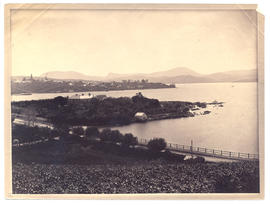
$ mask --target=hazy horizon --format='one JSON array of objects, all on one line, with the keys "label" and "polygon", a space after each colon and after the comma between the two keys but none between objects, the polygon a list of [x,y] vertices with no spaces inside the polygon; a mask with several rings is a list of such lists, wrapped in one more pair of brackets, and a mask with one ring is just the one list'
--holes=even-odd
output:
[{"label": "hazy horizon", "polygon": [[[30,76],[32,74],[33,77],[39,77],[46,73],[55,72],[60,72],[67,73],[72,72],[82,74],[89,76],[100,77],[106,77],[111,74],[128,75],[145,74],[151,74],[155,72],[147,73],[141,73],[143,72],[137,73],[118,73],[110,72],[106,74],[102,75],[91,75],[81,72],[72,70],[68,70],[64,71],[54,70],[55,71],[50,71],[43,73],[39,74],[41,75],[36,75],[36,76],[31,73],[26,74],[22,75],[12,75],[12,77],[21,76]],[[248,71],[257,70],[255,69],[244,69],[242,70],[231,70],[225,71],[223,72],[227,72],[244,71]],[[202,74],[202,73],[195,71],[193,72],[197,72],[199,74],[205,75],[209,75],[217,73],[221,73],[224,71],[218,72],[219,71],[212,73]],[[156,71],[159,72],[168,71],[172,69],[166,69],[168,70]],[[174,69],[176,68],[171,68]],[[193,71],[192,68],[191,70]]]},{"label": "hazy horizon", "polygon": [[12,75],[13,76],[32,74],[38,76],[44,73],[54,71],[73,71],[93,76],[105,76],[109,73],[129,74],[140,73],[150,73],[168,70],[178,67],[185,67],[202,74],[206,74],[236,70],[247,70],[256,69],[256,11],[239,11],[235,10],[223,11],[152,11],[100,10],[96,11],[90,10],[12,10],[11,15]]}]

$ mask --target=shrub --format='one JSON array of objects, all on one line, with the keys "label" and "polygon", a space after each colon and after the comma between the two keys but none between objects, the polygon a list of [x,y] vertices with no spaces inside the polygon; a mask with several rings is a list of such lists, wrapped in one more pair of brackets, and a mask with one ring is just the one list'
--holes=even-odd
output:
[{"label": "shrub", "polygon": [[166,148],[167,144],[163,138],[155,138],[157,139],[153,139],[149,141],[147,146],[149,149],[150,150],[154,152],[159,152]]},{"label": "shrub", "polygon": [[128,133],[124,135],[121,141],[122,145],[125,146],[129,147],[130,146],[134,146],[138,144],[138,142],[137,138],[132,135],[131,133]]},{"label": "shrub", "polygon": [[15,138],[20,141],[18,142],[26,143],[39,140],[48,138],[51,132],[52,131],[48,128],[30,127],[23,125],[13,125],[12,128],[12,138],[15,139]]},{"label": "shrub", "polygon": [[105,129],[103,129],[100,134],[100,139],[103,143],[104,142],[110,141],[111,137],[111,129],[107,128]]},{"label": "shrub", "polygon": [[68,100],[67,98],[60,96],[56,97],[53,99],[53,101],[57,106],[65,106],[63,105],[67,104]]},{"label": "shrub", "polygon": [[90,138],[95,137],[99,135],[99,132],[97,128],[95,127],[87,127],[86,131],[85,129],[85,134],[87,138]]},{"label": "shrub", "polygon": [[69,134],[69,126],[67,124],[63,123],[56,123],[58,124],[54,124],[54,129],[58,134],[61,138],[62,137],[65,136]]},{"label": "shrub", "polygon": [[82,140],[79,135],[75,134],[70,134],[68,135],[63,138],[61,138],[61,141],[67,143],[81,143],[82,141]]},{"label": "shrub", "polygon": [[112,130],[111,132],[109,141],[111,141],[113,143],[117,143],[121,142],[121,141],[123,137],[123,135],[118,131],[120,130]]},{"label": "shrub", "polygon": [[81,127],[77,127],[73,128],[73,134],[79,135],[83,135],[84,133],[84,129]]}]

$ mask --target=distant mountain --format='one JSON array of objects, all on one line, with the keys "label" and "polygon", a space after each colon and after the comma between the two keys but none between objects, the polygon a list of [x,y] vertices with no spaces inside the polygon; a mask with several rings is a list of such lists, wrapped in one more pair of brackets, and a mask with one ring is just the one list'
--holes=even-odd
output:
[{"label": "distant mountain", "polygon": [[188,68],[182,67],[176,67],[178,68],[174,68],[166,71],[156,72],[149,74],[149,76],[154,77],[173,77],[182,75],[183,76],[200,76],[203,74],[200,74]]},{"label": "distant mountain", "polygon": [[70,71],[55,71],[51,72],[44,73],[39,77],[44,77],[56,79],[67,80],[102,80],[102,77],[95,76],[91,76],[83,74],[78,72]]},{"label": "distant mountain", "polygon": [[257,70],[253,69],[255,70],[235,70],[224,72],[215,73],[205,76],[212,79],[213,79],[218,82],[233,82],[238,81],[238,82],[243,80],[244,81],[257,81]]},{"label": "distant mountain", "polygon": [[155,78],[151,78],[152,83],[153,82],[170,83],[175,83],[173,84],[180,83],[207,83],[216,82],[213,79],[202,76],[183,75],[178,75],[180,76],[165,77]]},{"label": "distant mountain", "polygon": [[104,81],[111,81],[134,80],[138,80],[147,79],[151,82],[172,83],[201,83],[224,82],[252,82],[257,81],[257,70],[235,70],[224,72],[219,72],[206,75],[198,73],[188,68],[183,67],[174,68],[169,70],[159,72],[155,72],[148,74],[141,73],[133,74],[126,74],[110,73],[106,76],[103,77],[86,75],[81,73],[72,71],[64,72],[57,71],[53,72],[48,72],[41,75],[40,77],[44,77],[56,79],[69,80],[81,80]]},{"label": "distant mountain", "polygon": [[[175,68],[168,70],[159,72],[155,72],[148,74],[139,73],[137,74],[125,74],[109,73],[106,77],[105,79],[108,80],[116,80],[116,81],[129,79],[132,80],[136,80],[147,79],[154,82],[161,82],[160,80],[164,81],[163,79],[169,78],[177,76],[200,76],[202,75],[188,68],[182,67],[177,67],[179,68]],[[167,79],[166,84],[168,81]]]}]

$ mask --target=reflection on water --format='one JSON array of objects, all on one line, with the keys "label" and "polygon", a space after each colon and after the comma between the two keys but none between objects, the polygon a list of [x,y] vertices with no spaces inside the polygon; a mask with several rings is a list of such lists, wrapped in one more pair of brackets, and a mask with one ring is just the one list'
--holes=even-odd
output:
[{"label": "reflection on water", "polygon": [[[188,145],[192,139],[194,146],[198,146],[205,147],[236,151],[254,153],[258,153],[257,118],[257,83],[206,83],[204,84],[178,84],[176,88],[166,89],[158,89],[142,90],[143,95],[150,98],[156,98],[160,100],[176,100],[196,102],[196,101],[205,102],[212,102],[216,100],[220,102],[225,102],[223,107],[217,107],[211,108],[211,113],[207,115],[200,115],[192,118],[174,119],[155,121],[144,123],[137,123],[126,126],[115,127],[125,134],[129,132],[139,137],[148,139],[156,137],[163,137],[168,142]],[[53,98],[60,95],[65,96],[70,96],[74,93],[54,93],[52,94],[35,94],[28,96],[12,96],[12,101]],[[93,94],[104,94],[113,97],[127,96],[129,97],[134,96],[137,90],[128,90],[125,91],[91,92]]]}]

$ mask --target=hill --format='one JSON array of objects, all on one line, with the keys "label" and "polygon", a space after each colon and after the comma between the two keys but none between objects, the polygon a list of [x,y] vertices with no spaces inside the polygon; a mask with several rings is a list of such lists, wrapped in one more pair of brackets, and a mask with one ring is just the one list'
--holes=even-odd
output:
[{"label": "hill", "polygon": [[[119,74],[117,73],[110,73],[106,76],[95,76],[87,75],[82,73],[71,71],[63,72],[59,71],[49,72],[43,74],[38,78],[42,78],[46,77],[51,79],[70,80],[76,80],[99,81],[108,82],[112,81],[133,80],[138,80],[147,79],[151,82],[172,83],[202,83],[225,82],[253,82],[257,81],[257,69],[249,70],[235,70],[224,72],[218,72],[210,74],[201,74],[192,70],[188,68],[182,67],[178,67],[164,71],[149,73]],[[22,76],[19,77],[22,78]]]}]

